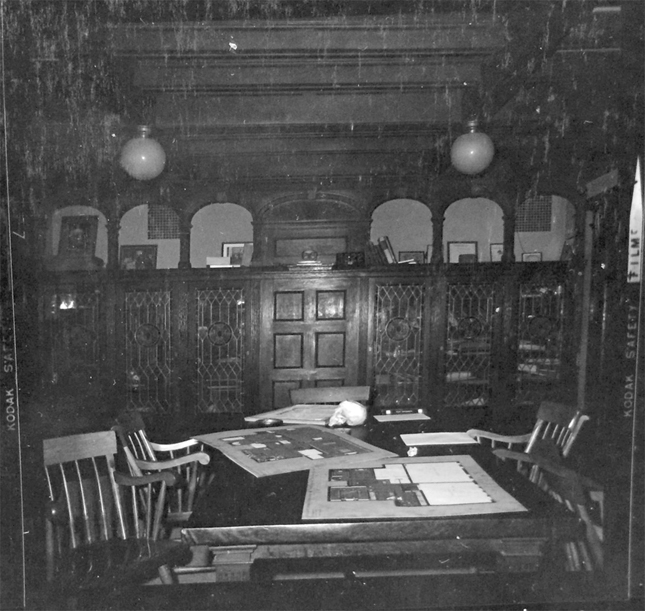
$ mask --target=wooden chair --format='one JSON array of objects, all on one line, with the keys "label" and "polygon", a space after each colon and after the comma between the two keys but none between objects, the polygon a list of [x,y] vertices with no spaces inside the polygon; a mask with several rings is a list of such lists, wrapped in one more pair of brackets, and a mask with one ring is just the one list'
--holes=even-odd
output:
[{"label": "wooden chair", "polygon": [[[174,541],[153,541],[150,536],[153,522],[151,513],[154,506],[165,502],[159,488],[174,484],[175,477],[169,472],[136,477],[117,472],[115,467],[116,437],[112,430],[43,440],[44,462],[49,494],[46,525],[46,555],[48,594],[53,600],[58,600],[67,608],[74,606],[79,596],[86,594],[95,600],[117,596],[125,587],[142,583],[159,576],[164,584],[175,582],[172,568],[192,560],[189,545]],[[140,492],[147,501],[143,509]]]},{"label": "wooden chair", "polygon": [[[545,439],[551,440],[557,447],[562,457],[567,457],[584,423],[590,418],[577,410],[575,406],[549,401],[543,401],[538,408],[535,424],[531,432],[520,435],[504,435],[472,428],[466,432],[481,444],[488,443],[494,449],[500,447],[510,450],[530,452],[538,440]],[[534,482],[537,475],[537,470],[529,468],[529,475]],[[518,469],[523,470],[524,463],[518,462]]]},{"label": "wooden chair", "polygon": [[137,476],[152,472],[172,472],[176,478],[176,484],[168,491],[167,508],[158,507],[153,524],[152,536],[155,540],[161,535],[162,516],[166,527],[175,533],[190,517],[198,491],[205,482],[208,474],[202,467],[210,462],[210,456],[203,451],[200,443],[192,439],[166,444],[153,442],[148,438],[143,420],[138,412],[124,412],[117,417],[117,424],[112,428],[118,436],[123,448],[131,474]]},{"label": "wooden chair", "polygon": [[371,386],[345,386],[333,387],[315,387],[292,389],[290,391],[290,400],[293,405],[304,404],[337,404],[346,400],[355,401],[367,406],[371,398]]},{"label": "wooden chair", "polygon": [[604,495],[602,487],[594,481],[565,466],[557,447],[548,441],[539,440],[529,453],[519,452],[506,449],[497,449],[493,451],[501,459],[512,459],[530,466],[532,470],[540,472],[539,486],[578,515],[584,525],[586,537],[565,543],[565,553],[566,567],[568,571],[598,570],[603,568],[603,545]]}]

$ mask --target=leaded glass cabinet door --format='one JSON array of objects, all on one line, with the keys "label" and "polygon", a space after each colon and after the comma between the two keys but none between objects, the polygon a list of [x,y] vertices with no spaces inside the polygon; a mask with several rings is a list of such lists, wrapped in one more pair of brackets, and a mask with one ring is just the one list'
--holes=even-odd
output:
[{"label": "leaded glass cabinet door", "polygon": [[221,287],[196,291],[196,336],[195,383],[197,394],[197,412],[202,413],[242,413],[244,406],[245,336],[245,321],[246,301],[244,287]]},{"label": "leaded glass cabinet door", "polygon": [[79,287],[71,285],[66,288],[61,287],[47,291],[44,295],[44,312],[46,333],[45,344],[48,348],[50,369],[47,376],[53,384],[64,383],[72,383],[76,381],[98,379],[100,371],[100,344],[99,337],[100,291],[94,287]]},{"label": "leaded glass cabinet door", "polygon": [[[493,347],[493,335],[495,304],[495,285],[491,283],[448,283],[446,299],[446,332],[444,370],[445,381],[444,390],[444,408],[456,409],[480,408],[488,406],[491,398],[491,355]],[[456,421],[463,417],[464,413],[459,413],[454,415]]]},{"label": "leaded glass cabinet door", "polygon": [[170,412],[172,404],[171,389],[171,378],[173,363],[173,352],[170,316],[171,316],[171,293],[167,290],[152,290],[126,291],[124,297],[125,340],[124,345],[127,403],[127,407],[161,414]]},{"label": "leaded glass cabinet door", "polygon": [[290,404],[289,389],[308,386],[332,386],[353,385],[357,383],[358,359],[358,328],[361,305],[358,300],[359,290],[358,283],[342,279],[299,277],[289,280],[264,281],[262,300],[262,339],[260,349],[260,358],[262,375],[260,403],[264,409],[276,409]]},{"label": "leaded glass cabinet door", "polygon": [[414,408],[425,407],[421,404],[422,396],[423,339],[423,321],[425,288],[423,284],[377,284],[375,300],[373,358],[374,365],[375,395],[374,406],[380,410],[390,408]]},{"label": "leaded glass cabinet door", "polygon": [[547,396],[555,384],[559,383],[562,371],[564,326],[565,314],[564,285],[556,282],[549,284],[542,281],[523,282],[520,286],[517,336],[518,338],[517,355],[516,400],[517,404],[537,404]]}]

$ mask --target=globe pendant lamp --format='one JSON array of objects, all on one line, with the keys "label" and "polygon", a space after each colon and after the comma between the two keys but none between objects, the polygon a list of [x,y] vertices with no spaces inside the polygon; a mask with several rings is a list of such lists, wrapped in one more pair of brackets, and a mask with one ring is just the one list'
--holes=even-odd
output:
[{"label": "globe pendant lamp", "polygon": [[460,172],[469,175],[475,175],[484,171],[490,164],[493,158],[495,150],[493,142],[489,136],[477,130],[479,124],[475,119],[468,122],[468,132],[458,137],[454,142],[451,148],[451,161],[453,166]]},{"label": "globe pendant lamp", "polygon": [[132,177],[138,180],[150,180],[159,176],[165,167],[166,157],[165,153],[161,145],[154,139],[150,137],[150,126],[138,126],[138,136],[128,141],[123,147],[120,158],[120,164],[127,173]]}]

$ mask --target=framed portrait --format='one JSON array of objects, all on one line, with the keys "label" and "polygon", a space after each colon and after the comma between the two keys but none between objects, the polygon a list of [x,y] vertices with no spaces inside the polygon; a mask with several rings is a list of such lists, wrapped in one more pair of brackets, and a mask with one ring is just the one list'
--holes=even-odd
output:
[{"label": "framed portrait", "polygon": [[503,243],[490,243],[490,262],[501,262],[503,253]]},{"label": "framed portrait", "polygon": [[542,252],[536,252],[538,251],[534,252],[522,253],[522,261],[525,262],[541,262],[542,260]]},{"label": "framed portrait", "polygon": [[58,252],[59,256],[94,256],[96,245],[98,225],[98,216],[88,215],[80,216],[66,216],[61,219],[61,228]]},{"label": "framed portrait", "polygon": [[125,245],[120,247],[120,269],[125,270],[145,270],[157,268],[157,245]]},{"label": "framed portrait", "polygon": [[253,244],[252,242],[238,242],[232,243],[224,242],[222,245],[222,257],[230,257],[230,264],[233,266],[241,266],[245,258],[244,255],[246,249],[247,253],[252,248]]},{"label": "framed portrait", "polygon": [[474,263],[478,261],[478,247],[477,242],[448,242],[448,263]]},{"label": "framed portrait", "polygon": [[402,262],[408,262],[413,263],[422,264],[426,263],[427,253],[424,251],[399,251],[398,259],[399,263]]}]

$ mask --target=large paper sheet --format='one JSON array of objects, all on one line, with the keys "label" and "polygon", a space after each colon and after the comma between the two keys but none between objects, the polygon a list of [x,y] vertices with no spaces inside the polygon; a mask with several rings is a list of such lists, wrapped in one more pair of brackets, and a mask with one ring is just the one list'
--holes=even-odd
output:
[{"label": "large paper sheet", "polygon": [[433,433],[425,433],[401,434],[402,441],[409,447],[428,445],[445,445],[468,444],[474,444],[478,442],[465,432],[435,432]]}]

